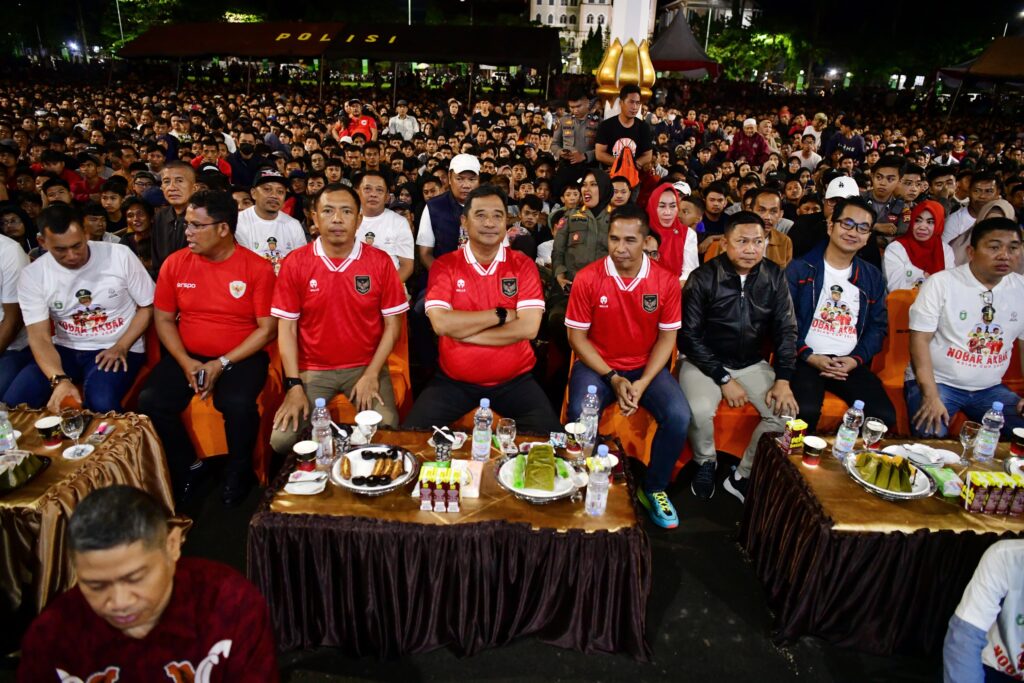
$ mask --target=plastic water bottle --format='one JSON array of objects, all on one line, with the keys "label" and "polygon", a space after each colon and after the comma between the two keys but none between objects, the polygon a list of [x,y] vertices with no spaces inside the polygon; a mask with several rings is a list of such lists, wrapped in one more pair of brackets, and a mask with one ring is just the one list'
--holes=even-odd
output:
[{"label": "plastic water bottle", "polygon": [[578,421],[584,425],[584,431],[582,436],[583,442],[582,444],[585,457],[589,456],[597,439],[601,407],[600,400],[597,394],[597,387],[594,385],[589,385],[587,389],[587,393],[582,402],[582,410]]},{"label": "plastic water bottle", "polygon": [[607,446],[603,444],[598,447],[598,460],[594,469],[590,471],[585,500],[585,511],[588,515],[597,516],[604,514],[607,504],[609,485],[609,471],[606,467],[609,450]]},{"label": "plastic water bottle", "polygon": [[333,464],[334,444],[332,429],[332,420],[324,398],[316,398],[315,407],[311,415],[312,433],[311,437],[318,445],[316,460],[319,467],[329,467]]},{"label": "plastic water bottle", "polygon": [[489,459],[491,447],[493,414],[490,408],[490,402],[488,398],[481,398],[479,409],[475,412],[471,452],[473,460],[485,461]]},{"label": "plastic water bottle", "polygon": [[987,462],[993,460],[1001,431],[1004,424],[1003,403],[997,401],[992,404],[992,408],[986,412],[981,421],[982,426],[977,435],[973,452],[974,459],[978,462]]},{"label": "plastic water bottle", "polygon": [[13,428],[9,418],[7,407],[0,403],[0,453],[15,449],[17,446]]},{"label": "plastic water bottle", "polygon": [[845,459],[846,455],[853,451],[856,441],[865,418],[864,413],[864,402],[857,399],[846,412],[841,425],[834,440],[833,451],[834,456],[841,461]]}]

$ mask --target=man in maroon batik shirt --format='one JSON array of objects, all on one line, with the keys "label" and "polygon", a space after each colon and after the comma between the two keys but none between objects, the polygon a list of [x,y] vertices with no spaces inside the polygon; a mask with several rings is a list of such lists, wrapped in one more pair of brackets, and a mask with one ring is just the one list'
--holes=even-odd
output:
[{"label": "man in maroon batik shirt", "polygon": [[207,683],[245,681],[275,682],[279,679],[267,605],[258,590],[235,570],[215,562],[194,558],[180,558],[181,528],[169,529],[166,512],[146,492],[127,486],[112,486],[90,493],[77,507],[68,524],[69,548],[79,584],[54,600],[34,622],[23,640],[18,680],[22,682],[56,681],[99,682],[130,681]]}]

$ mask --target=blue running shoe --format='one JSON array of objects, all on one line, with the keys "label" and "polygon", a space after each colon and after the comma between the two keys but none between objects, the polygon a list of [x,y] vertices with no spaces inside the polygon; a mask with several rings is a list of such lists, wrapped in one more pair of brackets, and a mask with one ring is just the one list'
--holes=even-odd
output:
[{"label": "blue running shoe", "polygon": [[647,511],[652,521],[662,528],[670,529],[678,527],[678,516],[673,505],[664,491],[646,492],[640,488],[637,494],[638,500]]}]

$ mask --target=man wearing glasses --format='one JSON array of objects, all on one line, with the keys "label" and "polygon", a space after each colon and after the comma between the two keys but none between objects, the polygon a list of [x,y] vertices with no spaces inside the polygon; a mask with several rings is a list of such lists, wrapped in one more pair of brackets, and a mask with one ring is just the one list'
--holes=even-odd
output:
[{"label": "man wearing glasses", "polygon": [[180,416],[195,394],[204,399],[212,395],[215,408],[224,415],[228,457],[221,494],[225,505],[234,506],[244,499],[252,484],[251,458],[258,434],[260,417],[256,402],[266,380],[269,359],[263,348],[276,337],[276,324],[270,312],[275,279],[272,265],[257,254],[236,244],[234,235],[238,220],[237,202],[226,192],[200,191],[191,198],[185,212],[185,237],[187,246],[168,257],[157,280],[155,300],[155,325],[165,353],[150,375],[139,399],[139,411],[150,416],[162,441],[178,500],[189,495],[201,470]]},{"label": "man wearing glasses", "polygon": [[881,349],[887,330],[886,290],[881,272],[857,255],[871,237],[875,218],[871,205],[863,198],[851,197],[842,200],[836,205],[828,232],[828,239],[790,263],[786,271],[797,320],[797,363],[791,382],[792,393],[797,397],[800,418],[807,422],[809,433],[816,430],[826,389],[849,404],[858,399],[864,401],[865,411],[889,425],[895,425],[895,411],[879,379],[870,369],[872,359]]},{"label": "man wearing glasses", "polygon": [[904,390],[915,435],[945,438],[951,417],[961,410],[970,420],[979,421],[994,402],[1003,402],[1005,419],[1003,434],[1008,439],[1014,428],[1024,426],[1024,400],[1001,382],[1010,362],[1015,340],[1024,337],[1024,277],[1015,272],[1022,255],[1022,237],[1020,228],[1011,218],[992,217],[974,225],[968,250],[969,263],[940,272],[927,279],[910,310],[910,347],[912,370],[908,370]]}]

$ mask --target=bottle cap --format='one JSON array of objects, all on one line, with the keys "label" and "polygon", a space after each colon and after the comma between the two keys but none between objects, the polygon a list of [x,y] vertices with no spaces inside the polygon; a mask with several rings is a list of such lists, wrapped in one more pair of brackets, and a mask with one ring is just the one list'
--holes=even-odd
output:
[{"label": "bottle cap", "polygon": [[609,454],[609,447],[604,444],[599,445],[597,450],[600,457],[607,457]]},{"label": "bottle cap", "polygon": [[861,400],[855,400],[853,406],[854,408],[859,410],[863,410],[864,406],[864,402]]},{"label": "bottle cap", "polygon": [[490,408],[490,402],[489,398],[482,398],[480,401],[480,407],[483,408]]},{"label": "bottle cap", "polygon": [[587,390],[589,395],[590,394],[595,394],[597,393],[597,389],[596,385],[588,385]]},{"label": "bottle cap", "polygon": [[315,407],[318,408],[322,408],[326,407],[326,399],[322,398],[317,398],[315,401]]},{"label": "bottle cap", "polygon": [[997,412],[1002,412],[1004,408],[1004,404],[1002,402],[996,401],[992,403],[992,409]]}]

